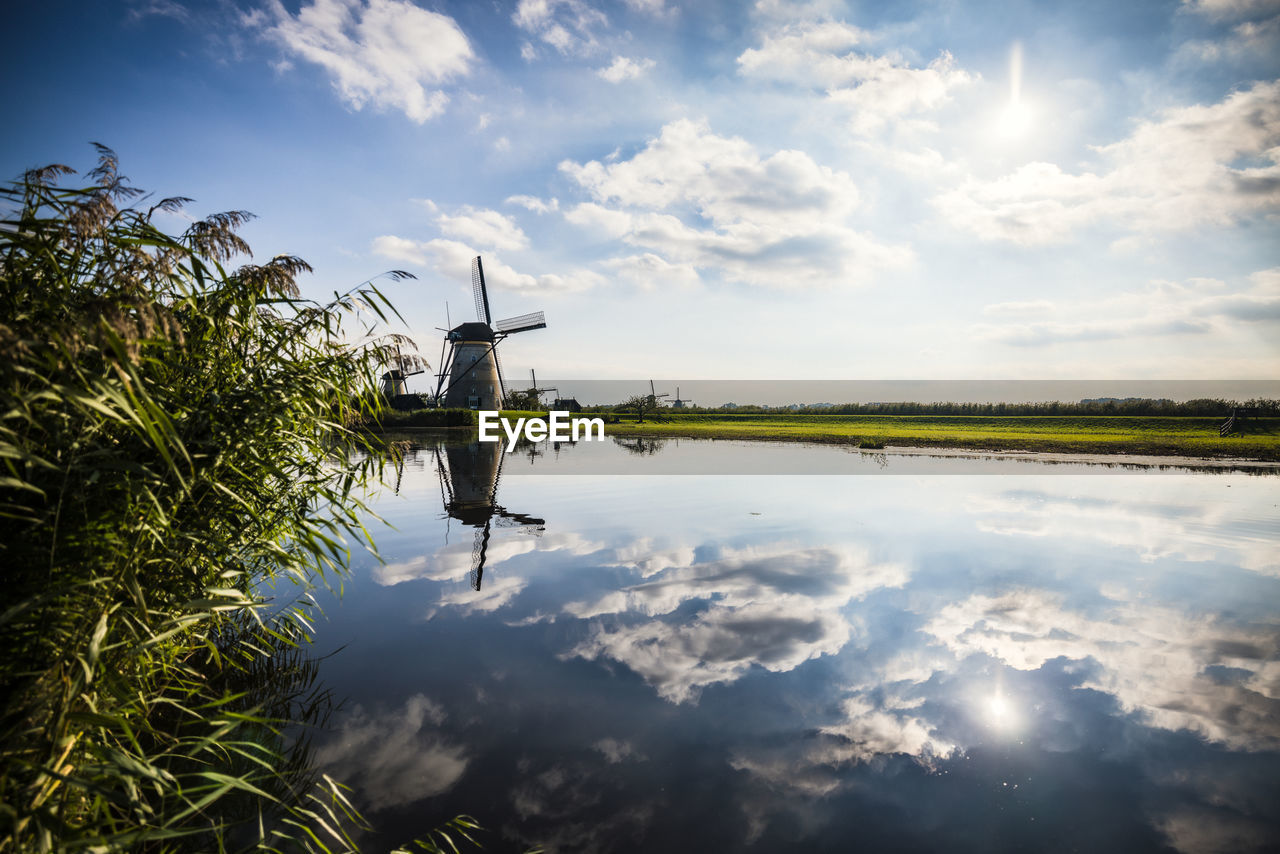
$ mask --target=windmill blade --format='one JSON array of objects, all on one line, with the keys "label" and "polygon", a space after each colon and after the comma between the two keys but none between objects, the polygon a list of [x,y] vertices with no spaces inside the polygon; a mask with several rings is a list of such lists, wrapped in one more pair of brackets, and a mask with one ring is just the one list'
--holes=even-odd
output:
[{"label": "windmill blade", "polygon": [[539,311],[500,320],[492,326],[497,331],[508,335],[536,329],[546,328],[545,316],[543,311]]},{"label": "windmill blade", "polygon": [[476,256],[472,263],[472,280],[477,319],[488,325],[492,324],[486,285],[480,256]]},{"label": "windmill blade", "polygon": [[536,378],[536,374],[535,370],[531,368],[531,388],[536,390],[537,388]]},{"label": "windmill blade", "polygon": [[496,341],[491,350],[498,378],[498,394],[497,399],[499,403],[499,408],[505,408],[505,384],[504,375],[496,343]]},{"label": "windmill blade", "polygon": [[655,385],[654,387],[654,382],[651,378],[650,382],[651,392],[651,396],[656,396]]},{"label": "windmill blade", "polygon": [[[438,381],[434,397],[438,406],[442,397],[446,390],[445,385],[446,381],[450,374],[456,353],[455,346],[446,340],[442,347],[441,368],[438,377]],[[444,348],[448,344],[448,353],[446,358]]]},{"label": "windmill blade", "polygon": [[476,530],[472,552],[472,567],[470,573],[470,582],[473,590],[480,591],[482,586],[483,573],[490,533],[491,520],[486,520],[484,527]]}]

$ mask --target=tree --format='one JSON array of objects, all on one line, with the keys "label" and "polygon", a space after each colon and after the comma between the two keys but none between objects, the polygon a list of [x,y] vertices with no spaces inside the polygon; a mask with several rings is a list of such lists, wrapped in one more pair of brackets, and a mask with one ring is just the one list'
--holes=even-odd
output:
[{"label": "tree", "polygon": [[628,399],[617,407],[617,411],[636,413],[638,423],[643,423],[645,414],[655,412],[661,408],[660,402],[652,395],[637,395]]},{"label": "tree", "polygon": [[508,391],[504,405],[505,409],[524,411],[543,411],[545,408],[536,389],[531,388],[523,391],[516,390]]}]

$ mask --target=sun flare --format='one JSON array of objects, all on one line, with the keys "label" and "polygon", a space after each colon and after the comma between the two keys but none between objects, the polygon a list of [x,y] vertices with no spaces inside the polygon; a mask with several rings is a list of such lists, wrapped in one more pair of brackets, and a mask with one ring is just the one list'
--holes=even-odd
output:
[{"label": "sun flare", "polygon": [[1026,135],[1032,126],[1035,112],[1031,105],[1022,97],[1023,54],[1021,44],[1015,42],[1010,51],[1009,74],[1009,98],[1005,105],[995,117],[992,123],[993,134],[998,138],[1005,141],[1015,140]]}]

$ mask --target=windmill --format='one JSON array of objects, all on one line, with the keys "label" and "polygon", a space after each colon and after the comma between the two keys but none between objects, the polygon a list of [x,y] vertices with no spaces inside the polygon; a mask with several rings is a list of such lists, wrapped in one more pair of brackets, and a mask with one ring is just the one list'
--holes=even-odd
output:
[{"label": "windmill", "polygon": [[527,514],[512,512],[497,504],[497,495],[504,455],[500,444],[475,441],[465,445],[438,445],[435,450],[435,459],[444,508],[447,515],[475,529],[471,560],[470,583],[474,590],[481,590],[488,547],[493,527],[519,528],[522,532],[540,536],[545,530],[545,520]]},{"label": "windmill", "polygon": [[653,379],[650,380],[650,388],[649,403],[651,407],[656,407],[660,405],[659,401],[662,398],[670,397],[669,393],[656,393]]},{"label": "windmill", "polygon": [[499,410],[505,397],[501,367],[496,346],[509,335],[546,327],[544,314],[540,311],[492,322],[481,257],[477,256],[472,261],[472,281],[477,321],[462,323],[448,331],[445,340],[449,350],[442,364],[435,396],[437,403],[449,407],[489,410]]},{"label": "windmill", "polygon": [[672,408],[683,408],[687,405],[692,403],[692,400],[683,399],[681,398],[679,385],[677,388],[676,396],[672,399],[671,404]]},{"label": "windmill", "polygon": [[548,392],[559,392],[558,388],[552,387],[539,388],[536,379],[536,374],[535,370],[531,368],[531,386],[528,392],[538,404],[539,408],[541,405],[541,394]]},{"label": "windmill", "polygon": [[[397,398],[408,393],[405,380],[409,377],[424,373],[429,366],[417,353],[413,341],[406,336],[392,335],[390,344],[386,345],[383,350],[387,357],[387,367],[390,369],[381,376],[383,395],[394,404]],[[404,348],[413,348],[414,352],[404,352]],[[394,356],[390,351],[394,345]]]}]

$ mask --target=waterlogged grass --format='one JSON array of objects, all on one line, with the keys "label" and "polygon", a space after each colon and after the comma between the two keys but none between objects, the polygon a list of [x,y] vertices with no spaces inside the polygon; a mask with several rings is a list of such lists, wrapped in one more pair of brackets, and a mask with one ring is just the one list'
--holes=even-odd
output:
[{"label": "waterlogged grass", "polygon": [[1065,416],[914,416],[727,414],[662,414],[662,420],[624,420],[605,429],[609,436],[649,436],[827,442],[861,445],[944,447],[967,449],[1081,453],[1171,455],[1280,460],[1280,419],[1257,419],[1248,423],[1246,433],[1224,437],[1217,435],[1222,419],[1186,417]]}]

